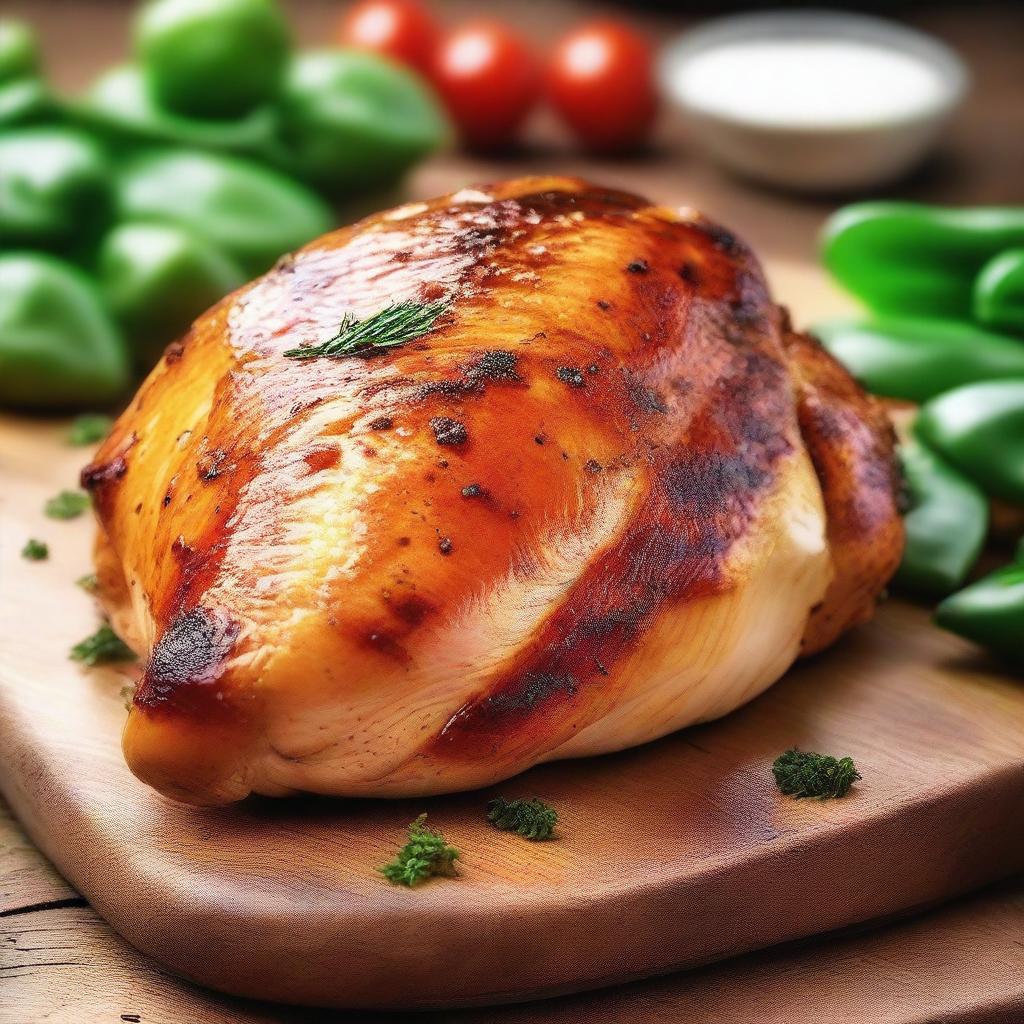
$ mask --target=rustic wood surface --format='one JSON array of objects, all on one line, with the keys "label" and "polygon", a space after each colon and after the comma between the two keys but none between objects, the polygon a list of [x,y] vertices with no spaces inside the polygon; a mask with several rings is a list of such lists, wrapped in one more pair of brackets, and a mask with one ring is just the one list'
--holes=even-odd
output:
[{"label": "rustic wood surface", "polygon": [[958,1024],[1018,1024],[1024,1017],[1024,881],[1008,882],[919,917],[873,931],[753,954],[706,968],[618,988],[514,1007],[413,1014],[302,1010],[221,996],[175,979],[115,935],[30,844],[0,800],[0,1024],[45,1020],[48,1024],[87,1024],[138,1020],[142,1024],[338,1024],[357,1021],[376,1024],[650,1024],[728,1021],[738,1024],[918,1024],[940,1020]]},{"label": "rustic wood surface", "polygon": [[[673,816],[657,837],[704,870],[721,867],[720,840],[760,819],[766,842],[753,850],[773,868],[746,889],[690,887],[701,912],[722,910],[715,898],[747,903],[759,922],[775,913],[789,930],[773,936],[738,934],[732,912],[708,930],[719,955],[842,922],[838,907],[852,895],[863,917],[934,898],[1008,867],[1021,853],[999,822],[1021,820],[1020,698],[987,665],[925,630],[905,631],[924,620],[911,609],[893,605],[879,627],[851,641],[854,660],[875,646],[881,675],[845,684],[824,658],[778,688],[778,707],[773,692],[730,724],[734,746],[722,746],[728,771],[702,760],[703,729],[601,765],[568,818],[562,841],[530,865],[545,885],[572,882],[586,864],[569,847],[587,832],[595,792],[654,751],[668,767],[679,752],[689,772],[671,798]],[[860,939],[833,940],[812,949],[759,954],[678,977],[506,1011],[444,1015],[444,1019],[900,1021],[1021,1019],[1021,890],[1007,887],[975,900]],[[0,849],[0,889],[16,893],[7,910],[55,899],[72,903],[12,918],[19,927],[0,937],[0,956],[31,946],[32,963],[0,963],[0,1021],[35,1019],[88,1021],[140,1015],[143,1020],[337,1020],[337,1015],[263,1008],[212,995],[178,982],[115,937],[77,897],[35,866],[30,850]],[[167,847],[195,854],[211,841],[207,821],[193,821],[175,833],[154,813],[137,812],[136,831],[111,829],[107,847],[90,845],[93,769],[109,758],[119,713],[118,682],[107,673],[69,676],[58,644],[59,671],[43,688],[17,694],[30,766],[10,792],[26,819],[27,783],[81,801],[73,815],[62,805],[45,808],[46,837],[92,876],[117,879],[103,910],[148,914],[136,923],[170,939],[173,927],[134,854],[156,834]],[[442,192],[464,182],[555,168],[645,192],[661,201],[696,204],[737,229],[768,257],[775,290],[806,319],[833,311],[835,298],[821,283],[792,292],[805,274],[778,261],[811,259],[815,232],[834,201],[808,201],[747,188],[720,174],[687,149],[685,131],[668,118],[659,145],[641,160],[596,164],[572,152],[542,115],[529,150],[502,164],[456,156],[434,160],[415,175],[408,189],[414,196]],[[939,201],[1020,202],[1024,141],[1019,58],[1024,37],[1019,8],[923,7],[910,18],[959,46],[972,64],[977,87],[948,134],[943,154],[918,175],[889,192]],[[766,827],[769,793],[760,774],[774,734],[758,734],[761,714],[781,726],[792,716],[786,742],[843,742],[855,726],[857,742],[846,744],[874,773],[848,803],[828,808],[776,807]],[[13,0],[4,11],[25,15],[42,28],[54,79],[75,89],[126,50],[126,6],[114,2]],[[67,600],[64,586],[87,567],[78,525],[44,523],[58,552],[49,565],[30,567],[50,576],[52,601],[17,602],[6,565],[0,571],[0,591],[13,602],[0,611],[3,622],[17,623],[21,653],[31,655],[39,628],[72,641],[91,629],[91,611],[81,594]],[[469,868],[460,882],[431,887],[426,906],[448,910],[456,887],[474,887],[491,874],[512,891],[521,861],[508,847],[496,858],[494,835],[481,831],[465,798],[447,830],[486,871]],[[639,937],[619,914],[604,935],[589,935],[581,917],[564,933],[540,927],[555,956],[537,959],[529,942],[514,954],[550,979],[559,962],[604,944],[613,977],[647,968],[618,955]],[[280,835],[320,828],[323,878],[330,879],[335,843],[361,828],[346,807],[323,812],[315,803],[282,811],[258,807],[252,818],[269,817]],[[37,498],[68,465],[68,453],[34,430],[44,446],[18,445],[17,461]],[[520,1],[501,11],[540,39],[593,5]],[[262,851],[230,891],[240,901],[302,871],[279,851]],[[83,710],[68,760],[52,764],[31,742],[45,725],[75,713]],[[809,839],[827,884],[802,893],[776,852]],[[337,6],[311,1],[291,8],[303,40],[321,40]],[[921,641],[938,663],[927,672],[943,705],[933,722],[913,685]],[[299,952],[311,949],[308,927],[324,914],[300,885],[288,910],[300,919]],[[380,857],[393,843],[404,814],[376,815],[369,852]],[[673,939],[698,932],[691,902],[673,919],[658,918]],[[919,843],[920,858],[896,844],[872,865],[886,827]],[[114,773],[104,806],[117,811],[135,783]],[[875,724],[864,694],[887,700],[898,717]],[[200,967],[216,958],[197,930],[190,954]],[[645,19],[653,35],[686,20],[662,14]],[[927,833],[927,817],[949,799],[939,837]],[[557,765],[528,785],[558,791]],[[625,863],[610,884],[624,886],[637,863]],[[203,896],[190,871],[176,881]],[[469,953],[488,934],[475,922]],[[665,859],[656,855],[639,866],[664,871]],[[837,711],[821,691],[842,690]],[[475,4],[448,4],[452,20]],[[235,947],[252,942],[253,934],[234,935]],[[341,859],[355,866],[358,853],[349,848]],[[994,717],[975,714],[978,698]],[[944,788],[962,772],[962,789]],[[613,806],[627,814],[628,798]]]}]

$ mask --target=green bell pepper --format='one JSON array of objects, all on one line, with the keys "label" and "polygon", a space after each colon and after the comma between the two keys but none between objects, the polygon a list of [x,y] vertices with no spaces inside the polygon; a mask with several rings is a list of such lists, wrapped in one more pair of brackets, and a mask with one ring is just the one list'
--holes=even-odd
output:
[{"label": "green bell pepper", "polygon": [[129,222],[115,226],[100,245],[98,271],[101,288],[110,307],[126,332],[139,368],[145,370],[154,364],[165,346],[184,332],[195,318],[218,300],[244,283],[246,274],[238,264],[201,236],[185,228],[173,224]]},{"label": "green bell pepper", "polygon": [[823,261],[838,281],[875,311],[938,317],[968,318],[973,310],[973,281],[985,263],[1000,251],[1024,245],[1024,206],[955,209],[900,202],[866,202],[844,207],[829,219],[823,233]]},{"label": "green bell pepper", "polygon": [[927,448],[911,440],[901,446],[900,453],[910,505],[904,520],[906,535],[903,558],[893,582],[897,588],[921,597],[941,597],[950,593],[963,583],[978,557],[986,536],[988,521],[988,501],[978,488]]},{"label": "green bell pepper", "polygon": [[0,128],[30,122],[52,113],[55,105],[48,89],[40,76],[41,63],[37,39],[32,29],[24,22],[8,19],[0,19]]},{"label": "green bell pepper", "polygon": [[92,138],[72,128],[36,126],[9,131],[0,137],[0,240],[6,248],[24,245],[43,248],[60,248],[81,243],[106,222],[110,214],[111,200],[109,182],[111,173],[104,151]]},{"label": "green bell pepper", "polygon": [[280,98],[281,132],[287,170],[330,194],[390,184],[417,161],[440,146],[449,134],[445,116],[429,88],[413,73],[372,53],[338,50],[299,54],[288,70]]},{"label": "green bell pepper", "polygon": [[118,140],[163,143],[257,155],[272,150],[276,137],[276,114],[269,106],[259,107],[233,120],[192,117],[167,111],[157,103],[139,68],[133,65],[123,65],[111,69],[102,75],[74,108],[74,113],[88,128]]},{"label": "green bell pepper", "polygon": [[275,0],[154,0],[141,10],[135,29],[136,52],[157,102],[172,112],[200,117],[235,118],[272,99],[278,90],[290,50],[290,37],[287,23]]},{"label": "green bell pepper", "polygon": [[969,384],[944,393],[930,400],[921,407],[914,426],[915,435],[976,483],[989,495],[1016,504],[1024,504],[1024,378]]},{"label": "green bell pepper", "polygon": [[35,122],[46,119],[54,113],[56,105],[48,88],[42,80],[35,78],[23,78],[0,84],[0,129]]},{"label": "green bell pepper", "polygon": [[53,408],[73,406],[95,406],[117,398],[129,383],[129,364],[123,340],[104,307],[95,285],[76,267],[43,253],[13,253],[0,255],[0,404],[23,408]]},{"label": "green bell pepper", "polygon": [[16,80],[35,77],[39,74],[41,63],[37,38],[30,26],[24,22],[12,19],[0,19],[0,83],[6,83]]},{"label": "green bell pepper", "polygon": [[117,180],[118,208],[123,219],[158,220],[179,224],[202,236],[239,263],[250,277],[263,272],[279,257],[331,228],[333,219],[330,209],[314,193],[277,172],[242,159],[190,150],[143,152],[125,161]]},{"label": "green bell pepper", "polygon": [[936,609],[935,618],[939,625],[988,649],[1015,667],[1024,669],[1024,563],[1017,561],[1001,568],[945,599]]},{"label": "green bell pepper", "polygon": [[907,317],[879,317],[871,320],[843,319],[825,322],[814,329],[824,345],[871,392],[886,397],[903,399],[920,403],[961,384],[1007,377],[1024,377],[1024,345],[1020,340],[993,333],[966,323]]},{"label": "green bell pepper", "polygon": [[975,318],[980,322],[994,328],[1024,334],[1024,247],[1001,253],[985,264],[974,283],[973,301]]}]

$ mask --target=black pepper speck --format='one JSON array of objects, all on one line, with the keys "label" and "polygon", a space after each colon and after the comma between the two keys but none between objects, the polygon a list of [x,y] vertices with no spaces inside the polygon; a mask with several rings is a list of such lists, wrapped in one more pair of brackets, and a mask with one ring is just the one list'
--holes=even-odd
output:
[{"label": "black pepper speck", "polygon": [[585,381],[582,373],[577,367],[559,367],[556,371],[556,375],[558,379],[573,387],[580,388],[584,387]]},{"label": "black pepper speck", "polygon": [[446,537],[440,540],[438,546],[439,550],[442,555],[449,555],[453,549],[453,544],[450,538]]},{"label": "black pepper speck", "polygon": [[457,420],[447,417],[434,417],[430,419],[429,424],[434,434],[436,442],[440,445],[455,446],[465,443],[468,439],[468,433],[464,424]]},{"label": "black pepper speck", "polygon": [[626,269],[631,273],[640,274],[648,272],[649,266],[646,260],[641,259],[637,259],[632,261],[628,264]]}]

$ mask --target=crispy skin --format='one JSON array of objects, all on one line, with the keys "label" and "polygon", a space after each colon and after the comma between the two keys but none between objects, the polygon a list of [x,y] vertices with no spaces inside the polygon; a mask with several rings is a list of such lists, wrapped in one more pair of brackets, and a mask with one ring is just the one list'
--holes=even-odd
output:
[{"label": "crispy skin", "polygon": [[801,432],[821,483],[827,518],[827,538],[836,574],[821,605],[812,611],[801,649],[807,655],[828,647],[845,631],[872,618],[882,587],[896,571],[903,551],[904,535],[899,506],[902,486],[895,450],[895,431],[881,403],[864,392],[837,361],[810,335],[793,332],[784,322],[783,342],[790,360],[798,397],[798,415]]},{"label": "crispy skin", "polygon": [[[823,602],[833,576],[821,486],[802,440],[783,324],[752,253],[731,235],[692,212],[663,209],[570,178],[522,179],[390,211],[321,238],[206,314],[155,368],[84,476],[100,518],[99,560],[105,582],[117,565],[125,579],[102,590],[116,624],[147,661],[123,737],[128,764],[142,779],[175,798],[205,804],[294,791],[393,796],[451,791],[493,783],[543,760],[619,749],[727,712],[770,685],[796,657],[811,609]],[[330,335],[346,312],[366,317],[394,300],[452,298],[451,308],[427,336],[373,358],[295,360],[283,351]],[[856,491],[839,464],[836,486]],[[873,598],[886,579],[862,582]]]}]

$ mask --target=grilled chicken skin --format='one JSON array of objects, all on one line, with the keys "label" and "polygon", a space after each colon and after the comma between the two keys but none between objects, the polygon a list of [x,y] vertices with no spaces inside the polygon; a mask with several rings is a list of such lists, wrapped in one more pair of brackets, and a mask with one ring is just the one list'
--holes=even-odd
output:
[{"label": "grilled chicken skin", "polygon": [[[83,476],[100,520],[97,565],[103,599],[116,628],[146,661],[122,740],[129,765],[140,778],[171,797],[203,805],[292,792],[387,796],[440,793],[488,785],[545,760],[615,751],[726,713],[767,688],[803,650],[818,650],[849,625],[868,618],[901,553],[891,429],[879,409],[811,338],[792,333],[749,249],[700,215],[562,178],[533,177],[401,207],[320,238],[205,314],[161,359]],[[450,302],[428,333],[371,357],[296,359],[284,352],[331,337],[346,314],[363,319],[396,302]]]}]

